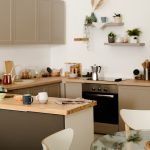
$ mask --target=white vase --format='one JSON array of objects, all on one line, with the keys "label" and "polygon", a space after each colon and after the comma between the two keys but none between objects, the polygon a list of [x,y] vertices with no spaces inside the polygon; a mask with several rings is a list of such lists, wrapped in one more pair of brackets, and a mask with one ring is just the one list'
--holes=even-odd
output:
[{"label": "white vase", "polygon": [[137,36],[130,36],[130,43],[139,43],[139,37]]}]

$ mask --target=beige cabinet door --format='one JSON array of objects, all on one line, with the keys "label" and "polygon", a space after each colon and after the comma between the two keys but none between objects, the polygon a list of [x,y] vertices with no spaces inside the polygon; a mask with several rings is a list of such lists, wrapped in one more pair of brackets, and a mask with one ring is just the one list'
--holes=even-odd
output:
[{"label": "beige cabinet door", "polygon": [[37,0],[13,0],[13,39],[15,43],[35,43],[36,41],[36,23],[37,5]]},{"label": "beige cabinet door", "polygon": [[63,0],[52,0],[52,18],[51,22],[52,26],[51,32],[52,31],[51,33],[52,43],[60,44],[64,44],[66,40],[66,16],[65,18],[66,14],[65,3]]},{"label": "beige cabinet door", "polygon": [[10,43],[11,41],[11,13],[12,7],[11,7],[12,5],[11,4],[12,0],[0,0],[0,43]]},{"label": "beige cabinet door", "polygon": [[66,98],[77,98],[82,97],[82,84],[80,83],[66,83],[65,86],[65,94]]},{"label": "beige cabinet door", "polygon": [[51,41],[51,0],[37,0],[38,4],[37,11],[37,39],[38,43],[50,43]]},{"label": "beige cabinet door", "polygon": [[[120,86],[118,87],[119,93],[119,112],[120,110],[121,109],[148,109],[149,111],[150,107],[150,87],[134,86]],[[121,118],[120,116],[119,123],[119,130],[124,130],[124,123]]]}]

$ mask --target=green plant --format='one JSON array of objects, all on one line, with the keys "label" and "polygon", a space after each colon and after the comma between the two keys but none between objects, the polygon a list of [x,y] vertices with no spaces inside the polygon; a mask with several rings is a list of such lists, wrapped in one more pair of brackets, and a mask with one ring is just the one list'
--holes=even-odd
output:
[{"label": "green plant", "polygon": [[97,19],[93,11],[91,14],[91,16],[86,16],[85,20],[85,24],[83,25],[87,26],[89,26],[93,23],[91,22],[97,22]]},{"label": "green plant", "polygon": [[115,38],[117,36],[112,32],[111,31],[108,35],[108,37],[111,37]]},{"label": "green plant", "polygon": [[113,17],[121,17],[121,14],[117,13],[116,14],[115,12]]},{"label": "green plant", "polygon": [[141,32],[142,33],[139,28],[134,28],[136,29],[128,30],[127,31],[128,35],[131,36],[140,36]]}]

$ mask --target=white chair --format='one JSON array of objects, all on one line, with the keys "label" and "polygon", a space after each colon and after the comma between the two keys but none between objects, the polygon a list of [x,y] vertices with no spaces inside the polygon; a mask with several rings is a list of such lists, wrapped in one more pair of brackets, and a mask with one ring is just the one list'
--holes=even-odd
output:
[{"label": "white chair", "polygon": [[125,131],[129,131],[130,129],[131,128],[135,130],[149,130],[150,128],[150,110],[137,110],[125,109],[121,109],[120,112],[120,114],[122,118],[125,123]]},{"label": "white chair", "polygon": [[70,147],[73,139],[73,135],[74,135],[73,129],[69,128],[67,129],[62,130],[58,132],[56,132],[56,133],[49,136],[42,140],[42,142],[43,150],[69,150]]}]

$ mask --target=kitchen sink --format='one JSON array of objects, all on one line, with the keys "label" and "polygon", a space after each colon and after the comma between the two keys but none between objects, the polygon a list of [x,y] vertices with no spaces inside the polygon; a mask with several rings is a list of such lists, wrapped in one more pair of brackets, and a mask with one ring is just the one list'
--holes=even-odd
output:
[{"label": "kitchen sink", "polygon": [[13,82],[16,84],[28,84],[34,82],[34,80],[32,79],[22,79],[24,80],[20,80]]}]

